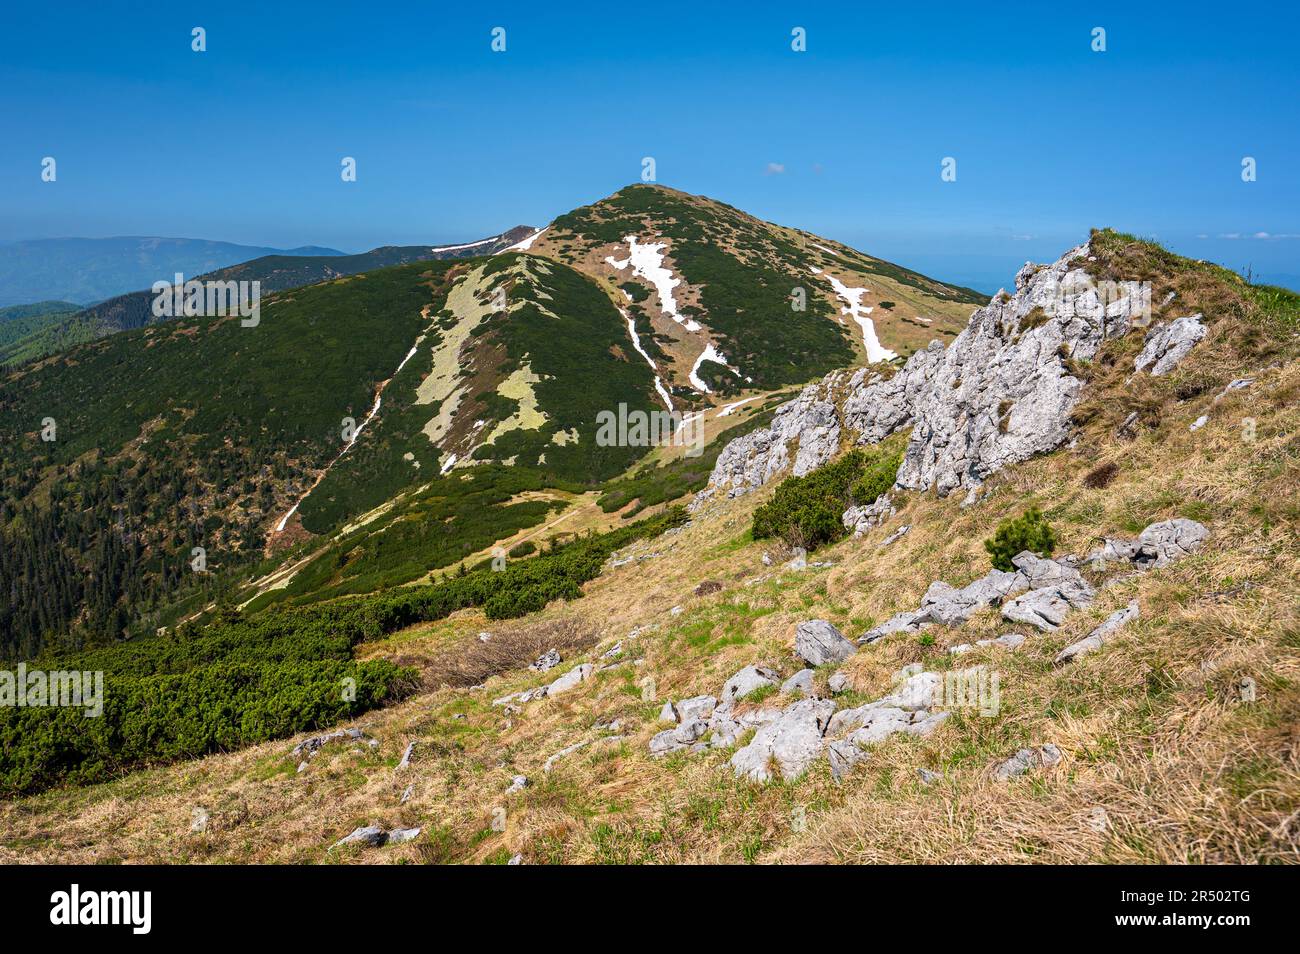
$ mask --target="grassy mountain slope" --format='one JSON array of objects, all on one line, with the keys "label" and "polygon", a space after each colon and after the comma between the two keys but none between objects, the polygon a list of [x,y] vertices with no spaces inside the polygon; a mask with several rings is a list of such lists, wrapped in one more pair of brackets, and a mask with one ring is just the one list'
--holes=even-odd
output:
[{"label": "grassy mountain slope", "polygon": [[36,303],[0,308],[0,367],[21,363],[90,339],[91,336],[78,334],[77,329],[84,326],[67,320],[82,308],[78,304],[62,301],[45,301]]},{"label": "grassy mountain slope", "polygon": [[408,265],[276,296],[264,302],[258,327],[242,327],[238,318],[188,318],[114,335],[10,373],[0,390],[0,489],[0,535],[4,535],[0,575],[18,597],[3,606],[4,656],[29,651],[52,635],[73,631],[101,641],[149,619],[151,612],[180,590],[211,590],[215,576],[189,572],[191,548],[205,547],[210,572],[260,559],[267,526],[342,447],[341,422],[347,416],[359,421],[425,324],[424,309],[439,302],[451,262]]},{"label": "grassy mountain slope", "polygon": [[[783,555],[750,537],[751,518],[775,488],[707,507],[681,530],[644,540],[626,539],[582,597],[504,623],[474,608],[372,637],[356,646],[357,657],[416,667],[424,685],[411,699],[368,714],[364,724],[378,746],[330,745],[299,772],[285,740],[190,763],[140,771],[99,787],[60,790],[0,805],[0,859],[12,861],[215,861],[502,862],[518,852],[529,863],[576,861],[1143,862],[1300,861],[1300,753],[1294,727],[1300,719],[1300,537],[1300,401],[1300,299],[1112,232],[1093,239],[1096,277],[1151,280],[1156,302],[1173,290],[1182,310],[1203,312],[1210,333],[1170,375],[1132,375],[1141,332],[1110,341],[1080,373],[1087,382],[1073,441],[1059,451],[1000,471],[974,507],[928,494],[898,494],[899,515],[865,536],[824,547],[806,571],[782,566]],[[664,700],[717,692],[728,675],[751,663],[793,673],[793,629],[803,619],[826,618],[852,636],[918,601],[932,579],[962,585],[989,569],[982,541],[1032,504],[1057,528],[1060,552],[1086,553],[1104,536],[1130,537],[1152,522],[1181,515],[1204,523],[1212,535],[1203,549],[1167,567],[1119,579],[1050,634],[1007,625],[994,610],[979,611],[965,625],[890,635],[859,650],[842,668],[850,682],[842,706],[873,700],[890,690],[892,672],[915,662],[934,672],[985,664],[1000,676],[1001,707],[989,717],[959,709],[929,737],[893,736],[837,785],[822,760],[799,782],[756,785],[733,778],[727,749],[653,759],[646,750]],[[1142,616],[1093,654],[1062,668],[1054,655],[1133,599]],[[1056,768],[999,783],[989,769],[1019,748],[1051,742],[1063,752]],[[581,661],[594,664],[593,675],[569,692],[505,711],[491,699],[545,683]],[[363,823],[424,829],[416,843],[328,853],[329,845]],[[947,649],[1010,630],[1028,634],[1020,649],[978,648],[957,659]],[[544,676],[525,667],[551,645],[560,647],[566,662]],[[212,818],[204,833],[186,833],[198,807]],[[503,795],[514,773],[531,779],[524,791]],[[885,549],[878,545],[904,522],[912,531]],[[1239,685],[1248,676],[1257,687],[1254,701],[1244,701]],[[940,775],[931,785],[917,778],[919,767]],[[412,765],[394,769],[411,741]],[[504,806],[504,831],[491,823]],[[1241,376],[1253,383],[1224,393]]]},{"label": "grassy mountain slope", "polygon": [[[682,385],[705,337],[717,346],[738,373],[727,373],[714,363],[707,383],[724,393],[738,393],[748,386],[766,390],[802,382],[866,356],[860,327],[843,311],[848,305],[829,281],[833,277],[849,289],[864,289],[860,299],[883,345],[904,357],[934,339],[948,340],[963,327],[973,304],[982,304],[986,298],[973,291],[947,285],[816,236],[758,220],[720,202],[657,186],[631,185],[605,200],[558,217],[531,247],[532,252],[566,261],[626,295],[628,309],[676,363],[672,383]],[[666,316],[655,284],[609,262],[626,260],[630,248],[626,236],[637,236],[639,245],[663,243],[663,264],[679,283],[672,291],[682,318],[702,324],[705,333],[696,335]],[[794,289],[801,289],[804,308],[793,307]]]}]

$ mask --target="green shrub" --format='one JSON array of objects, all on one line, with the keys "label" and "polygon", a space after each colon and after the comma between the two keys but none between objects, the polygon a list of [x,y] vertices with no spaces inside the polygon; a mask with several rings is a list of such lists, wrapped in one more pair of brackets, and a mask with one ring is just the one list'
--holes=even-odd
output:
[{"label": "green shrub", "polygon": [[868,462],[862,475],[851,487],[851,495],[860,504],[870,504],[893,487],[904,454],[900,451],[895,453],[878,453]]},{"label": "green shrub", "polygon": [[779,537],[791,547],[801,547],[810,551],[821,545],[839,540],[848,533],[842,522],[843,512],[854,504],[869,504],[892,487],[902,458],[902,451],[888,451],[878,448],[871,451],[855,450],[805,476],[788,478],[781,483],[770,501],[755,510],[751,535],[756,539]]},{"label": "green shrub", "polygon": [[1010,572],[1015,569],[1012,558],[1027,549],[1041,557],[1050,557],[1056,545],[1056,537],[1047,520],[1036,507],[1032,507],[1019,517],[1006,519],[1000,523],[993,538],[985,541],[984,545],[991,557],[993,567]]}]

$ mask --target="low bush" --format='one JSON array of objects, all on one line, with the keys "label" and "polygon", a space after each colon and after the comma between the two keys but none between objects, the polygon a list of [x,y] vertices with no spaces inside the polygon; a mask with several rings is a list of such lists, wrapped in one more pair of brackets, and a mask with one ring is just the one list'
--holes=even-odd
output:
[{"label": "low bush", "polygon": [[1002,521],[996,529],[994,537],[983,543],[991,557],[993,568],[1011,572],[1015,568],[1011,558],[1024,551],[1030,551],[1041,557],[1050,557],[1056,545],[1055,534],[1047,520],[1037,508],[1032,507],[1020,516]]}]

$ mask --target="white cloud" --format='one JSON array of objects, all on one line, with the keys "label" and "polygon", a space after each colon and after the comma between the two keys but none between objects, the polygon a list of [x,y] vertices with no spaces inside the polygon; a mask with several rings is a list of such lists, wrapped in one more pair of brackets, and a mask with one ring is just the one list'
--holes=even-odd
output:
[{"label": "white cloud", "polygon": [[779,175],[785,173],[785,165],[781,163],[769,162],[766,166],[764,174],[767,175]]},{"label": "white cloud", "polygon": [[1241,239],[1250,240],[1291,240],[1300,238],[1300,234],[1292,233],[1271,233],[1264,231],[1258,231],[1254,233],[1246,234],[1236,232],[1230,233],[1221,233],[1217,238],[1228,240],[1237,240]]}]

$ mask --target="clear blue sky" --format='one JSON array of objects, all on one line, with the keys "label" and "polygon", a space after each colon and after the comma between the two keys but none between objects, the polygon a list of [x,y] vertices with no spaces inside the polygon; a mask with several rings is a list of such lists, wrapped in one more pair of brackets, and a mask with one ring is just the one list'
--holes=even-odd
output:
[{"label": "clear blue sky", "polygon": [[[996,288],[1026,259],[1052,259],[1097,224],[1155,237],[1184,253],[1270,274],[1300,274],[1300,76],[1296,4],[792,3],[767,4],[607,3],[121,3],[5,4],[0,43],[0,239],[163,234],[278,246],[327,245],[353,251],[380,245],[463,241],[522,223],[538,224],[638,179],[642,156],[656,157],[660,183],[718,198],[762,217],[814,231],[953,281]],[[58,182],[40,182],[40,159],[57,158]],[[340,181],[341,157],[357,158],[358,182]],[[1241,182],[1242,156],[1257,158],[1258,182]],[[793,26],[807,28],[808,52],[790,51]],[[193,26],[207,28],[207,53],[190,51]],[[944,156],[958,159],[956,183],[939,181]],[[507,28],[507,52],[489,50],[493,26]],[[1094,26],[1107,29],[1107,53],[1089,49]]]}]

